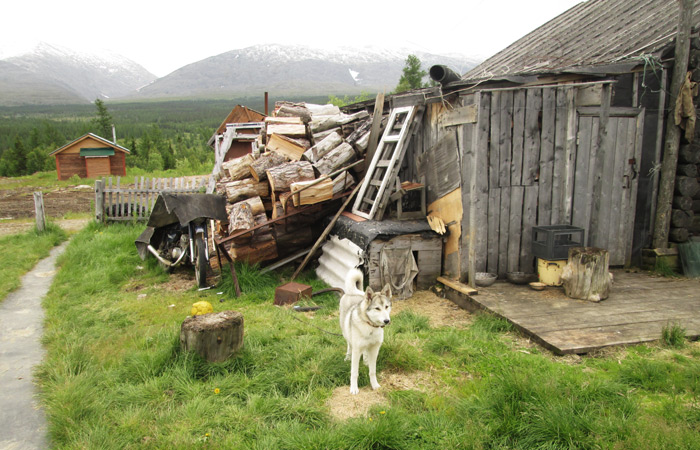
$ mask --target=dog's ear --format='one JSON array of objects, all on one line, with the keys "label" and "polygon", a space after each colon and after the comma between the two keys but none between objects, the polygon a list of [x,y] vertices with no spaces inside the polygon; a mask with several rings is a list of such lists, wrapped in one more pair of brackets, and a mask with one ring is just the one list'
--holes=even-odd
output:
[{"label": "dog's ear", "polygon": [[368,286],[365,292],[365,297],[366,299],[371,301],[372,298],[374,294],[374,292],[371,287]]},{"label": "dog's ear", "polygon": [[389,283],[386,283],[384,287],[381,292],[381,294],[389,298],[391,298],[391,288]]}]

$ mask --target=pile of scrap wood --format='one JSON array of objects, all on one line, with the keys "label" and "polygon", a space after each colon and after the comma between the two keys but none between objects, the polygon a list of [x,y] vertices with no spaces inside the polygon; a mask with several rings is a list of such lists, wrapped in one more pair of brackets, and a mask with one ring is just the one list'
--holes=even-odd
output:
[{"label": "pile of scrap wood", "polygon": [[227,197],[228,223],[220,223],[216,232],[232,260],[241,260],[253,263],[278,259],[311,246],[318,236],[317,230],[320,219],[336,212],[332,207],[340,203],[334,201],[345,195],[356,182],[351,169],[360,163],[366,150],[372,119],[365,110],[351,115],[342,113],[336,106],[277,102],[273,116],[267,118],[258,139],[258,151],[223,163],[219,173],[215,173],[216,192]]}]

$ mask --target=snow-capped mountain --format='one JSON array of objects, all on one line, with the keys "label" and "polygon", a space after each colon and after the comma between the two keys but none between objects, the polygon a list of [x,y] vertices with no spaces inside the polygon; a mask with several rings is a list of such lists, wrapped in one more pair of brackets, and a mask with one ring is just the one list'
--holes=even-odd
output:
[{"label": "snow-capped mountain", "polygon": [[222,53],[185,66],[159,79],[138,64],[122,56],[106,52],[97,54],[80,52],[42,42],[30,51],[14,56],[0,58],[0,105],[88,103],[96,99],[183,98],[229,98],[259,96],[265,91],[277,97],[356,95],[360,93],[389,92],[396,87],[408,54],[414,54],[421,60],[423,70],[427,70],[434,64],[446,64],[459,73],[465,73],[479,62],[467,57],[443,56],[412,50],[390,50],[374,48],[336,48],[330,51],[290,45],[259,45]]},{"label": "snow-capped mountain", "polygon": [[408,54],[415,54],[421,60],[423,69],[427,71],[432,64],[445,64],[462,74],[479,62],[465,57],[444,56],[408,50],[389,50],[373,48],[340,48],[332,50],[324,50],[292,45],[257,45],[220,54],[183,67],[139,90],[141,97],[213,97],[257,95],[266,90],[276,95],[303,95],[356,94],[364,91],[368,93],[382,91],[389,92],[397,85]]},{"label": "snow-capped mountain", "polygon": [[66,101],[73,103],[91,102],[98,98],[103,99],[121,97],[131,94],[139,88],[153,81],[156,77],[138,64],[122,56],[105,51],[98,54],[78,52],[62,47],[40,42],[35,48],[22,54],[5,58],[0,61],[0,104],[54,103]]}]

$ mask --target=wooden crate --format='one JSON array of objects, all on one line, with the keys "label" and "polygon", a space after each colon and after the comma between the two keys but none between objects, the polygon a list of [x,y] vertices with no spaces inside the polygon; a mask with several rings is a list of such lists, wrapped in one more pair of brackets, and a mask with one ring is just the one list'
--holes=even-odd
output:
[{"label": "wooden crate", "polygon": [[371,242],[368,250],[369,254],[369,286],[373,289],[381,289],[380,268],[380,252],[384,247],[391,248],[405,248],[410,247],[416,261],[419,272],[415,279],[417,289],[426,289],[436,283],[437,277],[441,275],[442,250],[442,237],[438,236],[425,236],[418,234],[408,234],[395,237],[389,240],[376,239]]}]

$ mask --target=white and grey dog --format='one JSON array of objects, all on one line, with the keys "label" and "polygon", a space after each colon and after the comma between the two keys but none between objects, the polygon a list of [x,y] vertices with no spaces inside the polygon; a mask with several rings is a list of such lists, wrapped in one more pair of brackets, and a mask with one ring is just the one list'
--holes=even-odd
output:
[{"label": "white and grey dog", "polygon": [[361,289],[363,282],[363,273],[357,269],[353,269],[348,273],[345,283],[345,294],[340,298],[339,313],[340,326],[343,335],[347,342],[347,350],[345,360],[351,359],[350,393],[356,395],[359,391],[357,382],[358,378],[360,355],[368,367],[371,387],[376,390],[380,387],[376,378],[376,363],[379,350],[383,342],[385,326],[390,323],[391,301],[391,290],[388,284],[379,292],[374,292],[369,286],[364,293]]}]

